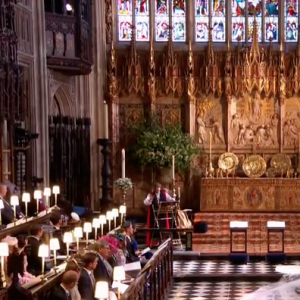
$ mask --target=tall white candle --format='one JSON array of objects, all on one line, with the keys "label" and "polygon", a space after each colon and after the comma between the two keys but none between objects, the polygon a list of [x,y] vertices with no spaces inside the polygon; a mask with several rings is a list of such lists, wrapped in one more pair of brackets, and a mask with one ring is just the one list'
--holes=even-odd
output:
[{"label": "tall white candle", "polygon": [[108,106],[106,102],[104,100],[104,138],[107,139],[108,139],[109,135],[109,131],[108,118]]},{"label": "tall white candle", "polygon": [[125,151],[126,150],[122,149],[122,178],[125,178]]},{"label": "tall white candle", "polygon": [[172,155],[172,179],[175,180],[175,157],[176,156]]}]

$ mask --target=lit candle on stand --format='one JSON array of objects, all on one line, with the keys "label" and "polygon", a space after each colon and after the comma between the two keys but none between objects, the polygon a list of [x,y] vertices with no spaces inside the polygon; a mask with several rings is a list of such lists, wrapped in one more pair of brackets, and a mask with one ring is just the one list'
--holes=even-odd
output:
[{"label": "lit candle on stand", "polygon": [[176,156],[172,155],[172,179],[175,180],[175,157]]},{"label": "lit candle on stand", "polygon": [[48,245],[44,244],[43,244],[39,246],[38,257],[41,257],[42,259],[42,279],[44,279],[45,271],[44,273],[45,258],[48,258],[49,256],[49,249]]},{"label": "lit candle on stand", "polygon": [[14,222],[16,222],[16,206],[20,205],[19,204],[19,200],[18,196],[14,195],[12,197],[11,195],[10,202],[11,206],[13,206],[14,216]]},{"label": "lit candle on stand", "polygon": [[22,198],[22,202],[26,203],[25,204],[25,217],[27,221],[28,213],[28,204],[30,201],[30,194],[28,193],[23,193]]},{"label": "lit candle on stand", "polygon": [[100,222],[99,218],[94,218],[92,222],[92,225],[95,230],[95,240],[97,240],[97,229],[100,228]]},{"label": "lit candle on stand", "polygon": [[84,222],[84,226],[83,230],[86,234],[86,247],[88,247],[89,239],[88,240],[89,234],[90,233],[92,232],[92,223],[88,222],[86,222],[85,224]]},{"label": "lit candle on stand", "polygon": [[49,205],[49,198],[51,195],[51,189],[48,187],[47,186],[44,190],[44,195],[46,199],[45,204],[46,208],[46,212],[48,211]]},{"label": "lit candle on stand", "polygon": [[39,190],[35,190],[34,193],[34,198],[37,202],[37,216],[39,212],[39,201],[42,197],[42,192]]},{"label": "lit candle on stand", "polygon": [[125,178],[125,151],[126,150],[122,149],[122,178]]},{"label": "lit candle on stand", "polygon": [[117,226],[117,220],[116,220],[119,215],[119,211],[116,207],[115,209],[112,209],[112,214],[114,218],[114,228],[118,227]]},{"label": "lit candle on stand", "polygon": [[106,216],[104,215],[100,215],[99,218],[99,220],[101,228],[101,236],[103,236],[103,228],[106,223]]},{"label": "lit candle on stand", "polygon": [[77,245],[77,251],[79,251],[79,239],[83,237],[83,232],[82,227],[77,227],[75,228],[74,229],[74,235],[76,239]]},{"label": "lit candle on stand", "polygon": [[50,250],[52,250],[54,255],[54,269],[57,265],[57,260],[56,251],[60,249],[60,246],[58,238],[51,238],[50,241]]},{"label": "lit candle on stand", "polygon": [[53,186],[52,192],[55,196],[55,207],[57,207],[57,195],[60,194],[60,187],[58,186]]},{"label": "lit candle on stand", "polygon": [[109,135],[108,131],[109,133],[108,117],[108,106],[106,102],[104,100],[104,139],[108,139]]},{"label": "lit candle on stand", "polygon": [[107,221],[108,219],[108,230],[110,233],[111,229],[111,222],[113,219],[113,215],[112,211],[107,211],[106,216]]}]

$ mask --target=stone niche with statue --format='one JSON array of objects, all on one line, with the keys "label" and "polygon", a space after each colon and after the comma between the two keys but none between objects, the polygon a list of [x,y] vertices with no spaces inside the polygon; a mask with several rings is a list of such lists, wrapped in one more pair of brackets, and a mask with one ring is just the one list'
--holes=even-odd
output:
[{"label": "stone niche with statue", "polygon": [[[295,210],[299,209],[298,198],[299,157],[300,107],[300,42],[295,46],[289,45],[289,52],[284,51],[283,40],[280,44],[260,45],[257,39],[257,25],[254,19],[253,26],[253,41],[246,46],[226,44],[223,48],[215,49],[210,31],[208,44],[203,48],[195,49],[191,40],[177,51],[170,34],[165,49],[156,48],[151,35],[148,50],[138,50],[133,32],[129,49],[117,48],[111,35],[108,56],[107,98],[111,113],[112,159],[113,163],[112,174],[114,180],[120,177],[120,149],[133,142],[125,128],[130,122],[139,120],[150,112],[155,112],[162,122],[181,122],[186,131],[197,140],[200,152],[193,160],[190,170],[185,177],[176,176],[176,187],[180,187],[182,192],[182,205],[206,211],[254,211]],[[126,170],[134,185],[133,194],[128,197],[128,206],[135,209],[143,208],[142,200],[149,190],[153,179],[147,171],[143,173],[135,166],[127,166]]]}]

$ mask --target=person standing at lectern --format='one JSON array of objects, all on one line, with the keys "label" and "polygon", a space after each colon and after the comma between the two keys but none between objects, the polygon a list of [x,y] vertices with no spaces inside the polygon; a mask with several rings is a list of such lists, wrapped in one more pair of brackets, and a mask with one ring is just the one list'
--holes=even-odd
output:
[{"label": "person standing at lectern", "polygon": [[[2,183],[0,183],[0,198],[3,202],[3,205],[4,207],[1,211],[2,224],[6,225],[13,222],[14,218],[14,213],[13,209],[10,205],[5,199],[7,192],[8,189],[6,184]],[[17,219],[21,218],[25,215],[22,214],[20,206],[16,206],[16,213]]]},{"label": "person standing at lectern", "polygon": [[[151,209],[151,205],[156,205],[160,202],[173,202],[177,201],[168,194],[168,190],[164,188],[163,189],[161,183],[156,183],[153,188],[152,192],[148,194],[146,198],[144,199],[144,203],[147,207],[148,205],[147,222],[147,228],[155,228],[156,224],[154,223],[154,219],[153,210]],[[151,233],[147,231],[146,238],[146,245],[149,246],[151,242],[150,239]],[[169,228],[169,225],[167,215],[166,218],[166,228]]]}]

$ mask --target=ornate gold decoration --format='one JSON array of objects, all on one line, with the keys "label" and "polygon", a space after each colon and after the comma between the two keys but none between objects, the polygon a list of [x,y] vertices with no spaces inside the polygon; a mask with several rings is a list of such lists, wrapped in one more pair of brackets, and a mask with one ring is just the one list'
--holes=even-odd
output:
[{"label": "ornate gold decoration", "polygon": [[221,92],[221,87],[219,83],[220,80],[219,75],[219,70],[218,66],[216,62],[215,55],[213,50],[212,41],[212,28],[210,28],[209,32],[208,47],[207,45],[206,56],[205,77],[204,86],[204,90],[207,96],[210,93],[214,94],[216,91],[220,96]]},{"label": "ornate gold decoration", "polygon": [[278,171],[284,170],[283,171],[285,172],[291,168],[291,160],[289,156],[283,153],[278,153],[272,157],[271,162],[270,161],[271,168],[273,168]]},{"label": "ornate gold decoration", "polygon": [[196,96],[195,98],[196,90],[194,76],[194,61],[192,47],[192,43],[190,39],[189,43],[188,62],[187,77],[186,75],[188,97],[190,102],[192,103],[196,103],[195,102]]},{"label": "ornate gold decoration", "polygon": [[258,42],[257,23],[256,19],[254,17],[253,26],[252,39],[252,43],[250,49],[246,48],[245,51],[243,69],[244,76],[243,81],[244,89],[250,93],[255,89],[260,92],[264,91],[264,85],[266,69],[265,54],[265,50],[259,48]]},{"label": "ornate gold decoration", "polygon": [[259,155],[254,154],[249,156],[244,160],[242,167],[246,175],[251,178],[256,178],[260,177],[265,173],[266,169],[266,163],[264,159]]},{"label": "ornate gold decoration", "polygon": [[227,153],[224,153],[220,156],[218,161],[218,165],[221,170],[226,170],[229,172],[231,172],[235,170],[238,165],[238,158],[235,154],[230,152],[225,152]]},{"label": "ornate gold decoration", "polygon": [[112,100],[118,97],[118,93],[119,91],[117,79],[116,74],[116,65],[115,54],[114,43],[112,40],[111,45],[110,54],[109,58],[108,69],[108,92],[109,96]]},{"label": "ornate gold decoration", "polygon": [[183,89],[180,76],[179,75],[179,69],[176,52],[174,53],[172,41],[172,30],[171,32],[172,27],[170,25],[169,27],[169,34],[168,45],[167,45],[165,53],[163,55],[163,62],[162,69],[163,73],[162,84],[162,89],[160,90],[161,94],[165,94],[167,95],[171,94],[174,96],[178,96],[182,95]]},{"label": "ornate gold decoration", "polygon": [[109,44],[112,42],[112,0],[105,0],[105,14],[106,32],[106,43]]},{"label": "ornate gold decoration", "polygon": [[[155,103],[157,90],[156,87],[155,68],[154,48],[153,47],[153,32],[151,29],[150,33],[149,52],[149,57],[148,76],[148,95],[150,99],[150,103],[151,111],[154,111],[154,107]],[[150,2],[150,9],[151,7],[151,0]]]},{"label": "ornate gold decoration", "polygon": [[224,80],[225,84],[225,89],[224,91],[228,101],[232,93],[232,68],[231,57],[230,42],[228,38],[227,43],[227,48],[225,66],[225,76]]},{"label": "ornate gold decoration", "polygon": [[144,90],[142,82],[142,74],[141,69],[140,58],[137,52],[136,47],[135,32],[135,28],[133,25],[131,30],[132,34],[131,39],[131,46],[126,58],[126,65],[127,73],[125,79],[125,90],[126,88],[128,94],[132,94],[133,93],[137,95],[140,94],[142,97],[144,94]]}]

